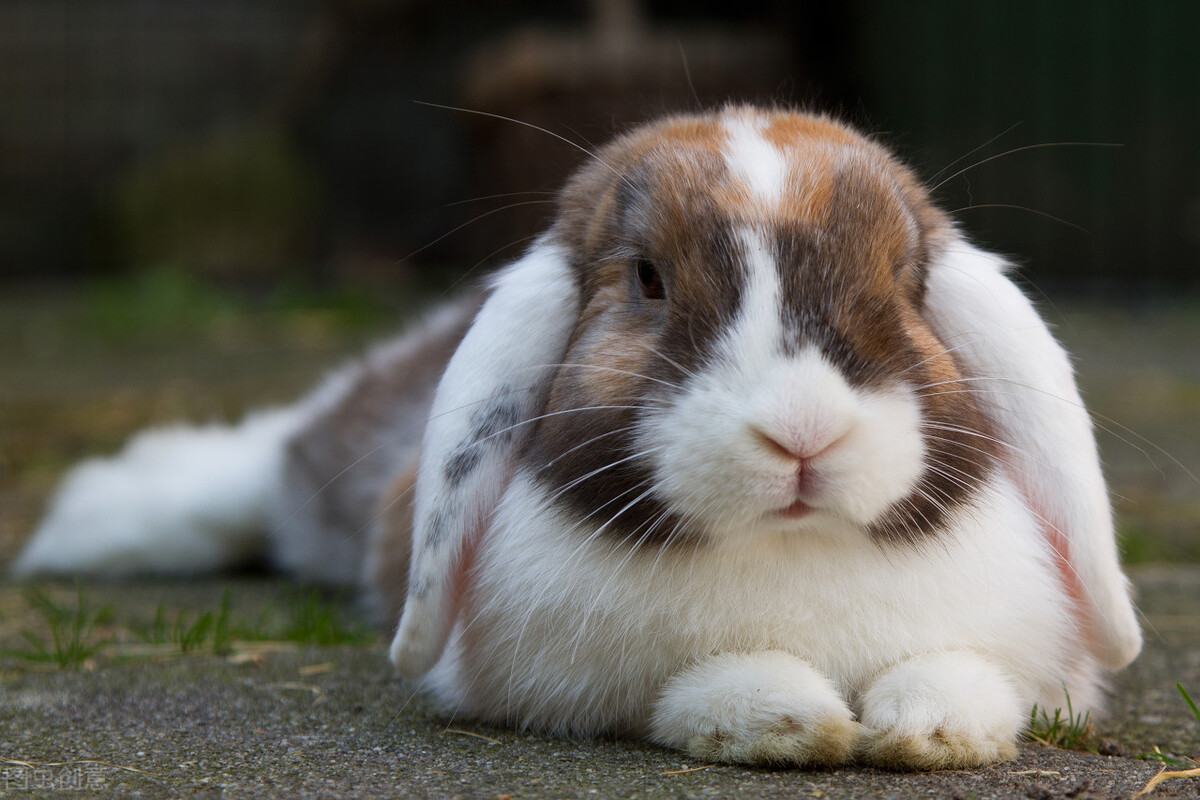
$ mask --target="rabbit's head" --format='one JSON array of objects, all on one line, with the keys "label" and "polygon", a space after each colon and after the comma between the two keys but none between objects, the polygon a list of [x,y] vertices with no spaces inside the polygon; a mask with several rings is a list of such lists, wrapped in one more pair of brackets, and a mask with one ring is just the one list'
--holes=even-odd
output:
[{"label": "rabbit's head", "polygon": [[582,169],[562,194],[559,219],[550,234],[576,287],[573,327],[560,360],[547,371],[548,395],[520,460],[557,502],[629,544],[702,541],[737,546],[760,534],[865,534],[884,541],[910,541],[936,534],[947,515],[984,479],[990,460],[987,427],[952,349],[937,337],[922,315],[927,266],[950,239],[949,223],[911,173],[881,147],[844,126],[820,117],[732,108],[706,117],[670,118],[614,141]]}]

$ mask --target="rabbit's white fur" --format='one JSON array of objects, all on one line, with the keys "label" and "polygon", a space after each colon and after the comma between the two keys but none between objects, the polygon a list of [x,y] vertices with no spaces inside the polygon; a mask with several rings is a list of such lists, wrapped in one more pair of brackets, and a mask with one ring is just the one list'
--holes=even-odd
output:
[{"label": "rabbit's white fur", "polygon": [[943,263],[930,272],[927,306],[931,324],[945,342],[976,367],[975,389],[981,392],[1004,433],[1004,457],[1044,527],[1049,529],[1062,567],[1076,577],[1071,582],[1088,608],[1086,618],[1094,628],[1086,633],[1103,666],[1116,670],[1133,661],[1141,647],[1141,632],[1129,597],[1130,587],[1119,566],[1112,512],[1094,441],[1091,421],[1077,390],[1069,360],[1027,298],[1005,275],[1002,260],[962,243],[952,245]]},{"label": "rabbit's white fur", "polygon": [[[478,546],[468,620],[426,682],[450,708],[496,720],[520,720],[562,733],[585,734],[603,730],[642,732],[665,744],[683,744],[702,732],[689,728],[698,715],[715,720],[707,733],[752,739],[761,729],[760,711],[751,706],[728,712],[744,715],[741,726],[722,727],[720,709],[680,708],[695,693],[663,691],[672,676],[716,654],[779,651],[795,654],[828,680],[863,719],[888,714],[865,704],[870,697],[898,706],[907,725],[925,719],[921,734],[932,738],[939,729],[970,731],[982,708],[984,728],[1014,736],[1034,702],[1065,709],[1064,684],[1076,709],[1097,706],[1096,666],[1077,646],[1069,601],[1055,579],[1054,557],[1013,486],[1003,478],[962,513],[946,540],[903,551],[884,551],[847,525],[844,537],[781,537],[718,550],[632,552],[594,535],[597,525],[556,512],[545,493],[519,474],[498,507],[491,529]],[[951,658],[914,664],[910,681],[922,676],[930,689],[896,696],[885,683],[868,692],[885,671],[920,655],[971,652],[1007,681],[978,697],[932,691],[954,680]],[[737,696],[738,671],[726,678],[712,668],[712,697]],[[780,692],[792,679],[781,676],[761,689]],[[813,704],[827,708],[826,692],[816,687]]]},{"label": "rabbit's white fur", "polygon": [[[930,202],[924,188],[880,146],[823,117],[731,108],[647,126],[605,149],[567,186],[554,227],[493,280],[484,305],[457,304],[376,361],[346,372],[324,394],[230,434],[224,456],[257,473],[231,490],[217,481],[185,502],[123,494],[105,510],[100,479],[72,477],[21,563],[28,572],[165,564],[185,551],[168,545],[162,560],[62,555],[102,515],[134,520],[139,552],[150,553],[166,518],[235,553],[192,509],[228,503],[244,523],[273,506],[277,561],[300,575],[346,578],[359,558],[408,557],[408,521],[392,545],[379,521],[404,496],[405,480],[385,491],[388,474],[410,470],[420,441],[406,595],[390,658],[457,713],[567,734],[624,733],[716,760],[800,765],[862,760],[888,767],[932,769],[971,766],[1007,758],[1031,706],[1098,708],[1104,674],[1136,657],[1142,641],[1117,553],[1094,441],[1066,356],[998,259],[973,247]],[[128,455],[105,468],[130,486],[168,471],[170,454],[151,462]],[[418,367],[441,381],[388,401]],[[365,564],[367,580],[405,584],[395,572]],[[375,453],[361,478],[344,478],[362,449]],[[401,585],[368,586],[382,608]]]},{"label": "rabbit's white fur", "polygon": [[[428,389],[420,389],[414,399],[398,397],[394,385],[412,376],[414,362],[430,359],[430,348],[456,342],[478,306],[472,297],[429,313],[402,336],[379,346],[326,377],[312,392],[290,407],[254,413],[235,425],[174,426],[143,431],[112,457],[89,459],[73,468],[57,490],[48,511],[10,571],[21,578],[49,575],[129,576],[139,574],[196,574],[264,561],[303,580],[334,585],[354,585],[364,570],[363,559],[380,516],[379,495],[396,471],[417,455],[430,401]],[[377,609],[388,605],[375,586],[365,585],[367,605]],[[354,413],[354,425],[326,417]]]},{"label": "rabbit's white fur", "polygon": [[112,459],[90,459],[74,468],[60,488],[41,526],[12,567],[15,575],[68,574],[122,576],[143,573],[192,573],[238,566],[262,557],[267,546],[266,532],[282,466],[284,441],[309,418],[300,408],[254,414],[237,426],[175,427],[145,431],[133,439]]},{"label": "rabbit's white fur", "polygon": [[[565,346],[574,314],[576,286],[562,268],[565,256],[556,246],[542,241],[516,266],[504,271],[495,282],[491,296],[451,360],[437,389],[421,449],[444,457],[422,458],[418,479],[424,490],[414,501],[413,560],[405,612],[391,648],[391,658],[403,674],[416,678],[433,666],[442,651],[455,618],[452,606],[457,587],[455,573],[462,569],[463,549],[486,528],[492,509],[510,480],[515,449],[523,439],[520,421],[533,417],[545,399],[545,378]],[[446,473],[447,463],[456,456],[480,460],[461,483],[452,484]]]}]

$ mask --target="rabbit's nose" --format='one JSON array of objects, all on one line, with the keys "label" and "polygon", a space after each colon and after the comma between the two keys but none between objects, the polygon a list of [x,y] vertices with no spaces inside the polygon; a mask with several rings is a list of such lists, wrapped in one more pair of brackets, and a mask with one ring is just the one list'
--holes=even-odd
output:
[{"label": "rabbit's nose", "polygon": [[767,430],[759,426],[751,426],[751,434],[758,447],[776,457],[795,462],[798,469],[803,471],[809,463],[836,446],[848,433],[844,430],[837,430],[806,433]]}]

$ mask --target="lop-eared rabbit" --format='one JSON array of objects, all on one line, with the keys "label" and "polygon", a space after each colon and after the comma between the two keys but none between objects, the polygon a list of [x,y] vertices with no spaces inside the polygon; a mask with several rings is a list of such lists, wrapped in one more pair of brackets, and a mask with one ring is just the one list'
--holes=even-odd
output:
[{"label": "lop-eared rabbit", "polygon": [[1111,512],[1091,428],[1066,356],[999,258],[972,246],[912,172],[878,143],[828,117],[732,106],[716,112],[664,118],[621,136],[588,159],[562,191],[551,228],[480,291],[436,310],[408,333],[348,366],[292,407],[252,415],[238,426],[144,432],[112,459],[87,461],[69,475],[15,569],[18,575],[184,573],[221,569],[258,553],[302,580],[354,585],[396,632],[390,655],[396,666],[460,715],[565,735],[628,734],[714,761],[805,766],[859,761],[899,769],[963,768],[1010,758],[1031,706],[1097,709],[1105,676],[1135,658],[1142,640],[1115,545]]}]

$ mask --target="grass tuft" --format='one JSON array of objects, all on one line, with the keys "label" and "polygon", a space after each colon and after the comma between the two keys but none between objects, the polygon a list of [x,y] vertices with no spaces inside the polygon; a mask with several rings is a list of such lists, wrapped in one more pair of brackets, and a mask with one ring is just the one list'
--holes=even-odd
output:
[{"label": "grass tuft", "polygon": [[324,646],[347,644],[364,644],[376,638],[374,633],[361,625],[344,623],[338,610],[340,603],[337,597],[329,598],[318,589],[303,590],[295,589],[289,592],[287,608],[287,623],[278,638],[297,643]]},{"label": "grass tuft", "polygon": [[[143,643],[167,649],[165,653],[229,655],[240,642],[271,641],[320,646],[359,645],[377,642],[376,632],[361,623],[347,619],[341,599],[316,589],[304,590],[293,588],[287,594],[282,608],[266,608],[254,623],[236,619],[232,611],[230,590],[223,591],[218,609],[199,613],[187,610],[171,613],[160,603],[150,624],[126,628]],[[112,638],[98,639],[95,634],[96,627],[110,624],[114,617],[111,607],[89,610],[82,588],[77,586],[77,602],[72,606],[58,604],[42,588],[32,587],[25,592],[28,603],[44,619],[48,632],[20,631],[26,647],[0,650],[0,655],[56,665],[65,669],[78,669],[101,650],[115,642]],[[136,648],[116,647],[115,655],[145,655]]]},{"label": "grass tuft", "polygon": [[180,610],[172,623],[167,621],[165,608],[162,604],[158,604],[153,622],[147,627],[133,632],[147,644],[175,645],[183,653],[199,651],[209,646],[217,654],[228,652],[233,636],[230,620],[230,594],[227,589],[222,595],[221,603],[218,612],[205,612],[189,623],[187,610]]},{"label": "grass tuft", "polygon": [[58,604],[42,589],[33,587],[25,591],[26,602],[41,616],[49,630],[49,642],[42,636],[26,630],[20,632],[27,645],[26,649],[8,649],[4,654],[35,662],[54,664],[60,668],[77,670],[89,659],[110,643],[111,639],[93,639],[95,627],[111,623],[113,616],[112,608],[105,606],[92,612],[88,607],[81,587],[77,586],[77,601],[73,607]]},{"label": "grass tuft", "polygon": [[1089,712],[1074,713],[1069,693],[1065,693],[1067,708],[1065,714],[1062,709],[1055,709],[1052,716],[1035,704],[1031,712],[1030,719],[1025,735],[1027,739],[1045,746],[1067,749],[1093,749],[1089,743],[1094,734],[1094,725]]}]

